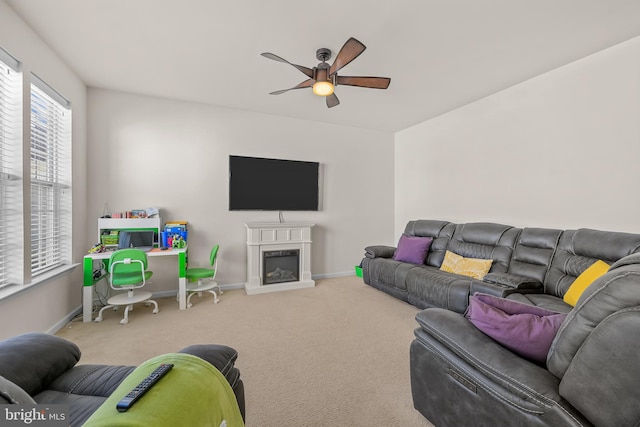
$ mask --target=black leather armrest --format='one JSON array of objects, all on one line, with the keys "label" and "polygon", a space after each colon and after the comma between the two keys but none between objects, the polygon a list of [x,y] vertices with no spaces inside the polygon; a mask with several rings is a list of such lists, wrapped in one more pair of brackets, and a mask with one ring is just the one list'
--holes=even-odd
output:
[{"label": "black leather armrest", "polygon": [[542,283],[534,279],[528,277],[506,273],[487,273],[482,280],[485,282],[508,286],[509,287],[519,289],[528,289],[532,288],[534,289],[542,287]]},{"label": "black leather armrest", "polygon": [[470,294],[483,293],[501,297],[505,297],[510,294],[515,292],[522,293],[539,293],[543,291],[543,285],[536,280],[527,277],[505,273],[489,273],[483,277],[482,282],[474,281],[471,283]]},{"label": "black leather armrest", "polygon": [[373,246],[369,246],[365,248],[365,257],[370,258],[392,258],[395,252],[396,248],[394,247],[382,245],[377,245]]},{"label": "black leather armrest", "polygon": [[195,344],[180,350],[180,353],[185,353],[197,356],[209,362],[224,375],[235,393],[239,408],[243,419],[246,415],[245,408],[244,384],[240,376],[240,371],[234,367],[235,361],[237,360],[238,354],[236,350],[228,346],[217,344]]},{"label": "black leather armrest", "polygon": [[61,375],[52,382],[48,387],[48,389],[71,394],[86,396],[93,396],[106,397],[110,396],[120,384],[135,368],[134,366],[126,366],[116,365],[112,366],[106,365],[89,364],[85,365],[79,365]]},{"label": "black leather armrest", "polygon": [[559,401],[561,398],[558,392],[559,380],[546,369],[511,352],[480,331],[462,315],[448,310],[437,308],[430,308],[417,313],[416,318],[419,326],[414,332],[417,342],[437,343],[456,354],[464,363],[468,365],[471,372],[476,370],[491,377],[494,382],[502,385],[515,393],[521,393],[529,398],[525,400],[519,400],[520,405],[525,402],[534,407],[541,402]]}]

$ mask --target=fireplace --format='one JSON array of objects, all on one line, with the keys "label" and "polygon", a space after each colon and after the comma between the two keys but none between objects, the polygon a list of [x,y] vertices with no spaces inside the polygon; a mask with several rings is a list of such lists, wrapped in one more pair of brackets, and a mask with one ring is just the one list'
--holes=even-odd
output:
[{"label": "fireplace", "polygon": [[311,228],[316,224],[301,222],[294,223],[246,223],[247,233],[247,280],[245,284],[245,291],[248,295],[313,287],[315,283],[311,275]]},{"label": "fireplace", "polygon": [[300,251],[297,249],[289,250],[275,250],[263,252],[263,273],[262,277],[263,285],[269,285],[288,282],[295,282],[299,280],[299,261]]}]

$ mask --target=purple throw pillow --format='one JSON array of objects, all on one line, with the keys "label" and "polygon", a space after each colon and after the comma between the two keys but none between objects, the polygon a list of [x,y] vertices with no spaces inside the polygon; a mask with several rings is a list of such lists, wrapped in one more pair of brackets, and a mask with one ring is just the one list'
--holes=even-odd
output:
[{"label": "purple throw pillow", "polygon": [[423,264],[430,247],[433,239],[429,237],[408,236],[403,234],[400,238],[398,245],[393,257],[394,260],[416,264]]},{"label": "purple throw pillow", "polygon": [[469,298],[469,305],[465,315],[478,329],[505,347],[522,356],[539,363],[545,364],[547,355],[553,340],[566,315],[539,307],[489,295],[477,293]]}]

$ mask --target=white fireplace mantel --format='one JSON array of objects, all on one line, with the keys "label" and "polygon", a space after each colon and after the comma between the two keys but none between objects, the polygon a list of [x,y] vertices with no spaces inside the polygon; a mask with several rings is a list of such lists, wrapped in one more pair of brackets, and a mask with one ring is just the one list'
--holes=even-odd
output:
[{"label": "white fireplace mantel", "polygon": [[[245,285],[245,291],[248,295],[278,291],[314,287],[315,283],[311,277],[310,265],[311,259],[311,228],[316,224],[303,222],[265,223],[246,223],[247,233],[247,281]],[[266,285],[262,277],[263,265],[263,252],[268,251],[289,250],[297,248],[300,252],[299,281],[270,284]]]}]

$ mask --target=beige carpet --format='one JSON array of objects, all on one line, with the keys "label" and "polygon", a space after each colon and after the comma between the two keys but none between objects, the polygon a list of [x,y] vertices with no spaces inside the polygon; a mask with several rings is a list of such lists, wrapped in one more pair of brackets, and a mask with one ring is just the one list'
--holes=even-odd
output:
[{"label": "beige carpet", "polygon": [[217,343],[228,345],[236,349],[239,355],[236,365],[240,370],[245,386],[247,426],[264,427],[341,426],[432,426],[413,408],[409,377],[409,347],[416,324],[414,317],[418,309],[366,285],[356,276],[317,281],[314,288],[247,296],[242,289],[225,291],[219,304],[213,305],[211,294],[201,298],[193,297],[194,307],[179,312],[175,298],[159,298],[160,313],[152,316],[151,309],[139,304],[131,314],[129,325],[120,325],[121,312],[106,311],[102,323],[72,322],[56,334],[77,343],[82,352],[81,363],[138,364],[158,354],[176,351],[190,344]]}]

